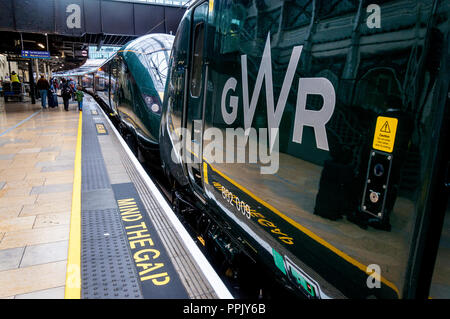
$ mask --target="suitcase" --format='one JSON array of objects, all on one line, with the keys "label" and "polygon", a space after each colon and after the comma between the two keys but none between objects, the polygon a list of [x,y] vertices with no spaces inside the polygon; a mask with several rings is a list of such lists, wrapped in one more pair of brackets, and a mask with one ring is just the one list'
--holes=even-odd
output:
[{"label": "suitcase", "polygon": [[52,92],[49,92],[48,97],[48,101],[49,107],[53,108],[58,107],[57,94]]},{"label": "suitcase", "polygon": [[52,108],[53,106],[54,108],[53,103],[52,92],[50,91],[47,92],[48,107]]}]

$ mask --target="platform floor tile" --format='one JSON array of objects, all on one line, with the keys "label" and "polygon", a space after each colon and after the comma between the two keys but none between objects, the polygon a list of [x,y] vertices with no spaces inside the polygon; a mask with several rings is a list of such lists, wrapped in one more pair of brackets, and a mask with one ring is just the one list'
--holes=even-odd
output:
[{"label": "platform floor tile", "polygon": [[78,127],[79,113],[73,106],[70,112],[65,112],[62,108],[42,110],[39,101],[34,105],[28,102],[22,103],[5,103],[0,99],[0,281],[0,298],[63,298],[66,272],[67,246],[68,241],[72,194],[73,172]]},{"label": "platform floor tile", "polygon": [[63,299],[64,297],[65,290],[65,286],[61,286],[61,287],[52,288],[38,291],[30,293],[16,295],[14,299]]},{"label": "platform floor tile", "polygon": [[62,261],[27,267],[4,271],[0,271],[0,298],[18,295],[51,288],[59,287],[65,285],[66,271],[66,260]]}]

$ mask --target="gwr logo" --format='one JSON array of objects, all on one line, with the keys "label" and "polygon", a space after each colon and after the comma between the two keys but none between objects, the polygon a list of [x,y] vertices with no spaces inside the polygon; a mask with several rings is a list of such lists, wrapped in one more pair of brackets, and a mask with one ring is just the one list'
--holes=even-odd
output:
[{"label": "gwr logo", "polygon": [[[244,128],[247,135],[252,124],[258,99],[262,87],[263,79],[265,84],[267,111],[267,115],[269,130],[270,151],[274,145],[276,136],[291,88],[296,69],[301,55],[303,46],[294,46],[275,109],[273,88],[270,41],[270,34],[269,32],[266,42],[261,62],[252,96],[249,104],[247,60],[247,55],[241,55],[242,86],[244,121]],[[309,126],[313,128],[315,136],[317,148],[329,151],[325,125],[330,119],[334,111],[336,98],[334,88],[332,84],[328,79],[321,77],[315,78],[300,78],[298,86],[296,109],[294,123],[293,142],[302,143],[303,126]],[[235,91],[237,83],[237,81],[234,77],[230,77],[225,84],[222,94],[221,105],[222,116],[226,124],[230,125],[236,120],[238,107],[239,97],[234,95],[230,95],[228,109],[226,105],[226,99],[229,91]],[[306,109],[306,102],[308,94],[315,95],[321,95],[323,98],[323,107],[318,111]],[[227,111],[231,107],[231,112]]]}]

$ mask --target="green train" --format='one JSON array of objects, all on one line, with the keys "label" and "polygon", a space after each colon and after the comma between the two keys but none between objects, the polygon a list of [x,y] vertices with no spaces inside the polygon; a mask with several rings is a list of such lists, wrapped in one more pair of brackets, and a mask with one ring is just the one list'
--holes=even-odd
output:
[{"label": "green train", "polygon": [[159,133],[160,120],[168,62],[173,42],[174,36],[165,34],[151,34],[137,38],[121,47],[117,52],[97,69],[79,76],[78,83],[89,93],[93,94],[102,105],[127,141],[136,155],[146,157],[156,154],[158,159]]},{"label": "green train", "polygon": [[450,1],[436,0],[293,0],[289,1],[269,0],[198,0],[188,8],[179,26],[176,36],[153,52],[161,52],[161,67],[154,68],[138,53],[153,36],[128,44],[90,76],[95,96],[104,101],[103,105],[138,157],[161,167],[171,191],[173,208],[191,227],[199,243],[222,263],[220,270],[237,287],[246,285],[252,288],[249,296],[262,298],[293,296],[315,299],[344,298],[450,298],[449,248],[450,244],[450,208],[448,201],[450,183],[449,94],[450,57],[449,53]]},{"label": "green train", "polygon": [[[433,271],[440,273],[437,296],[448,296],[450,275],[445,269],[448,265],[448,189],[444,182],[448,162],[449,86],[449,1],[427,0],[374,1],[352,0],[255,1],[243,0],[198,1],[189,8],[179,25],[171,55],[161,120],[160,149],[164,171],[181,187],[186,185],[193,194],[193,202],[209,207],[210,215],[202,217],[185,208],[204,238],[214,240],[229,261],[243,253],[255,262],[252,268],[258,279],[254,284],[261,288],[272,278],[277,278],[287,290],[311,298],[424,298],[435,296],[429,292]],[[446,251],[444,261],[435,262],[438,246]],[[259,274],[259,268],[270,268],[270,273]],[[222,225],[214,229],[210,221]]]}]

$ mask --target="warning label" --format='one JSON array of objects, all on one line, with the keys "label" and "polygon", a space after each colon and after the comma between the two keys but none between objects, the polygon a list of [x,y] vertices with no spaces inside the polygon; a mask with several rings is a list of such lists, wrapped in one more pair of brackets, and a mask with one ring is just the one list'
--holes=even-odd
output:
[{"label": "warning label", "polygon": [[377,118],[376,128],[374,134],[373,145],[373,149],[374,149],[390,153],[393,151],[396,133],[398,121],[399,120],[395,118],[383,117],[381,116]]},{"label": "warning label", "polygon": [[97,123],[96,126],[97,134],[100,135],[106,135],[108,134],[104,125],[104,124],[101,123]]}]

